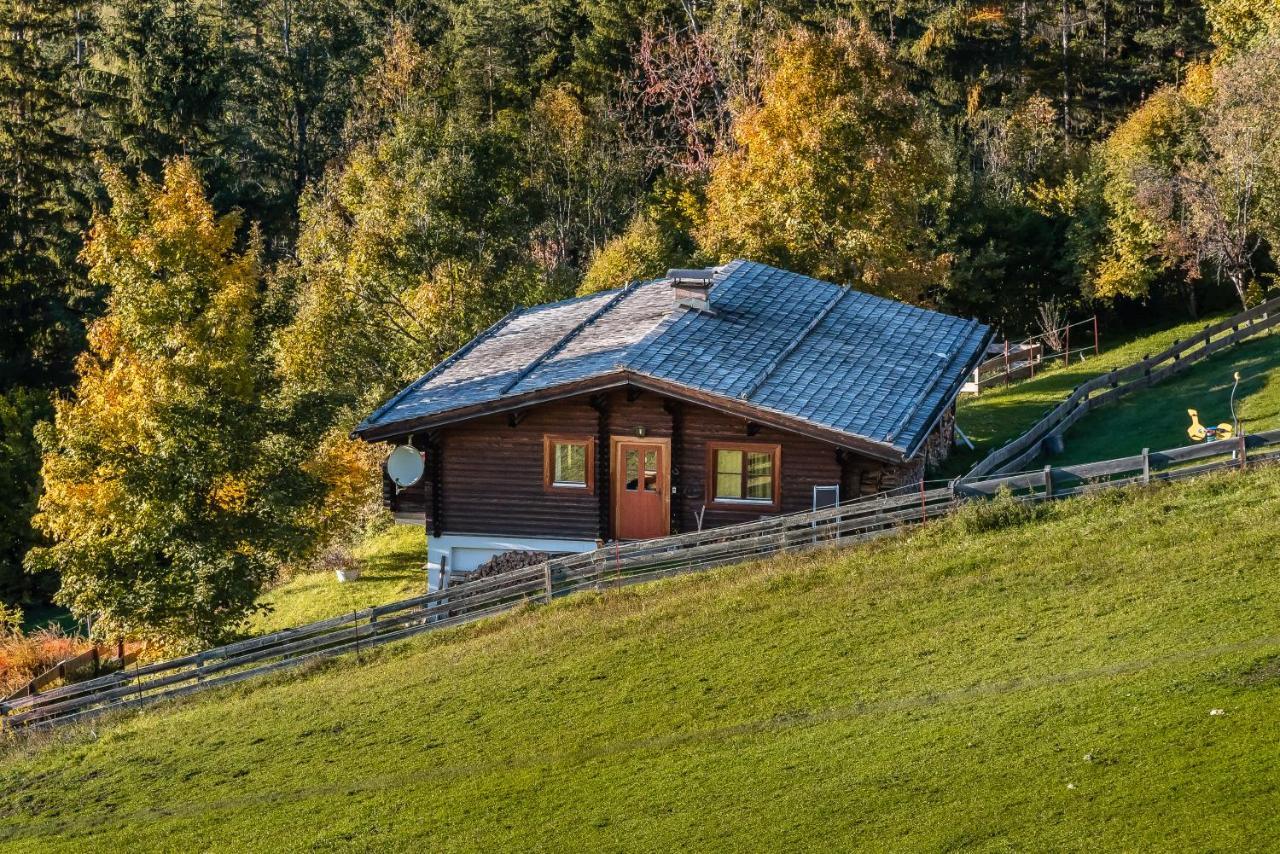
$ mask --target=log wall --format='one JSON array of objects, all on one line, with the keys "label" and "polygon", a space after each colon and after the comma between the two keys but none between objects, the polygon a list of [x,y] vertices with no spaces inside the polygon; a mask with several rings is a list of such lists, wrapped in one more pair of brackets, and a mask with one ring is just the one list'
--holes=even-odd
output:
[{"label": "log wall", "polygon": [[[600,475],[592,494],[546,493],[543,484],[543,438],[546,434],[599,436],[600,407],[605,407],[609,435],[634,436],[641,427],[649,438],[673,438],[677,416],[680,422],[672,453],[672,533],[697,530],[700,510],[704,529],[811,509],[814,485],[840,484],[843,500],[919,481],[923,470],[923,459],[896,467],[811,438],[749,422],[745,419],[687,403],[679,404],[649,392],[620,389],[594,399],[585,396],[541,404],[513,417],[503,413],[440,429],[434,436],[441,449],[440,479],[443,531],[453,534],[494,534],[571,539],[610,539],[608,502],[601,494]],[[723,441],[780,445],[781,505],[775,512],[758,507],[717,505],[708,501],[708,443]],[[429,481],[435,467],[428,463],[428,479],[388,499],[389,506],[402,516],[416,512],[430,525],[437,515],[431,497],[437,492]],[[596,457],[609,453],[597,443]]]}]

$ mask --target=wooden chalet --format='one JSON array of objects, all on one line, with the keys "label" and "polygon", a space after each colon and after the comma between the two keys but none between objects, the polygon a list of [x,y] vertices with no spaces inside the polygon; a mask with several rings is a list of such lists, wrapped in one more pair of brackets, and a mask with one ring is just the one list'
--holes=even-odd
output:
[{"label": "wooden chalet", "polygon": [[411,445],[425,455],[425,475],[404,490],[385,481],[387,502],[399,520],[427,527],[432,588],[438,585],[442,568],[467,573],[497,553],[514,550],[569,552],[593,549],[608,540],[649,538],[791,512],[919,481],[927,464],[944,456],[950,448],[955,397],[986,349],[991,330],[979,324],[740,259],[711,270],[670,271],[667,278],[513,312],[373,412],[354,432],[367,441]]}]

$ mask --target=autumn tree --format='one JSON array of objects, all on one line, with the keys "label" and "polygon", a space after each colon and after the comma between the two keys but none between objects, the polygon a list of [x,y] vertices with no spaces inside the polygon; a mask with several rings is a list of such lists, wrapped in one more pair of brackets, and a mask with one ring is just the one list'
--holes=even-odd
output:
[{"label": "autumn tree", "polygon": [[701,244],[711,255],[723,259],[739,255],[906,300],[917,299],[925,287],[944,275],[947,259],[936,252],[937,227],[952,183],[949,155],[925,106],[911,93],[885,45],[866,28],[839,24],[829,33],[794,32],[780,41],[762,92],[762,103],[735,117],[735,149],[718,160],[707,191],[707,212],[698,234]]},{"label": "autumn tree", "polygon": [[32,550],[26,562],[32,571],[59,571],[63,579],[56,598],[80,618],[94,615],[98,633],[214,643],[253,609],[256,596],[303,542],[295,508],[319,488],[301,466],[301,450],[269,409],[273,393],[261,319],[261,240],[253,229],[243,236],[238,215],[216,216],[192,162],[178,159],[165,167],[163,183],[134,186],[116,169],[107,167],[104,180],[111,199],[110,211],[95,217],[84,255],[92,280],[111,290],[107,314],[91,326],[89,350],[80,357],[74,398],[56,401],[54,421],[36,431],[44,450],[44,489],[35,523],[52,544]]},{"label": "autumn tree", "polygon": [[1161,271],[1177,269],[1194,303],[1196,284],[1226,283],[1243,306],[1260,300],[1259,264],[1269,243],[1280,235],[1280,137],[1271,120],[1280,104],[1280,48],[1268,44],[1236,54],[1216,67],[1198,66],[1180,88],[1167,87],[1149,98],[1106,142],[1101,168],[1105,175],[1103,194],[1108,206],[1105,248],[1093,267],[1092,284],[1096,295],[1144,297]]}]

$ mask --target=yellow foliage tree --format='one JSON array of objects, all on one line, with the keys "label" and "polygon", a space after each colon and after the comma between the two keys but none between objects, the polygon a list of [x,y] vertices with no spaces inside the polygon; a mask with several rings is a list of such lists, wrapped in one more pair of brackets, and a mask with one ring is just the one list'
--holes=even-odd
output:
[{"label": "yellow foliage tree", "polygon": [[633,280],[650,278],[662,275],[667,268],[674,265],[677,252],[658,225],[642,211],[635,216],[625,231],[606,242],[595,255],[578,289],[579,296],[622,286]]},{"label": "yellow foliage tree", "polygon": [[707,209],[697,235],[704,249],[720,260],[741,255],[905,300],[919,299],[925,287],[945,275],[949,258],[936,251],[935,225],[955,182],[947,149],[923,104],[910,93],[886,45],[865,27],[841,25],[824,34],[796,30],[775,44],[773,64],[761,91],[761,103],[737,115],[732,129],[736,147],[716,162],[707,192]]},{"label": "yellow foliage tree", "polygon": [[84,255],[92,280],[109,290],[107,313],[90,329],[88,350],[80,357],[74,399],[56,401],[54,423],[40,426],[45,490],[34,522],[52,543],[28,554],[29,569],[60,571],[63,584],[56,597],[79,617],[93,616],[100,634],[207,643],[218,639],[251,610],[257,594],[304,541],[293,509],[315,499],[315,478],[299,470],[297,453],[269,409],[271,363],[262,357],[261,242],[255,229],[241,240],[238,215],[216,216],[195,168],[187,159],[169,163],[159,186],[146,181],[136,188],[114,167],[103,170],[112,208],[94,219]]}]

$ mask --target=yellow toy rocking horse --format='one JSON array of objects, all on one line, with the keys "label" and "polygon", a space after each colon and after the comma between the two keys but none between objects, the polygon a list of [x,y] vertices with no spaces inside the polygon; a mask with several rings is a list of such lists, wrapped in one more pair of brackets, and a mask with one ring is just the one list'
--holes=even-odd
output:
[{"label": "yellow toy rocking horse", "polygon": [[[1187,412],[1191,419],[1191,424],[1187,430],[1187,434],[1193,442],[1205,442],[1230,439],[1235,435],[1235,429],[1233,423],[1220,423],[1215,427],[1206,427],[1200,423],[1197,410],[1188,408]],[[1234,375],[1234,382],[1231,395],[1231,408],[1234,421],[1235,417],[1234,396],[1241,377],[1237,371]]]},{"label": "yellow toy rocking horse", "polygon": [[1188,408],[1187,412],[1191,419],[1191,424],[1187,431],[1188,435],[1193,442],[1212,441],[1232,438],[1234,431],[1232,424],[1224,422],[1219,424],[1215,427],[1206,427],[1200,423],[1197,410]]}]

